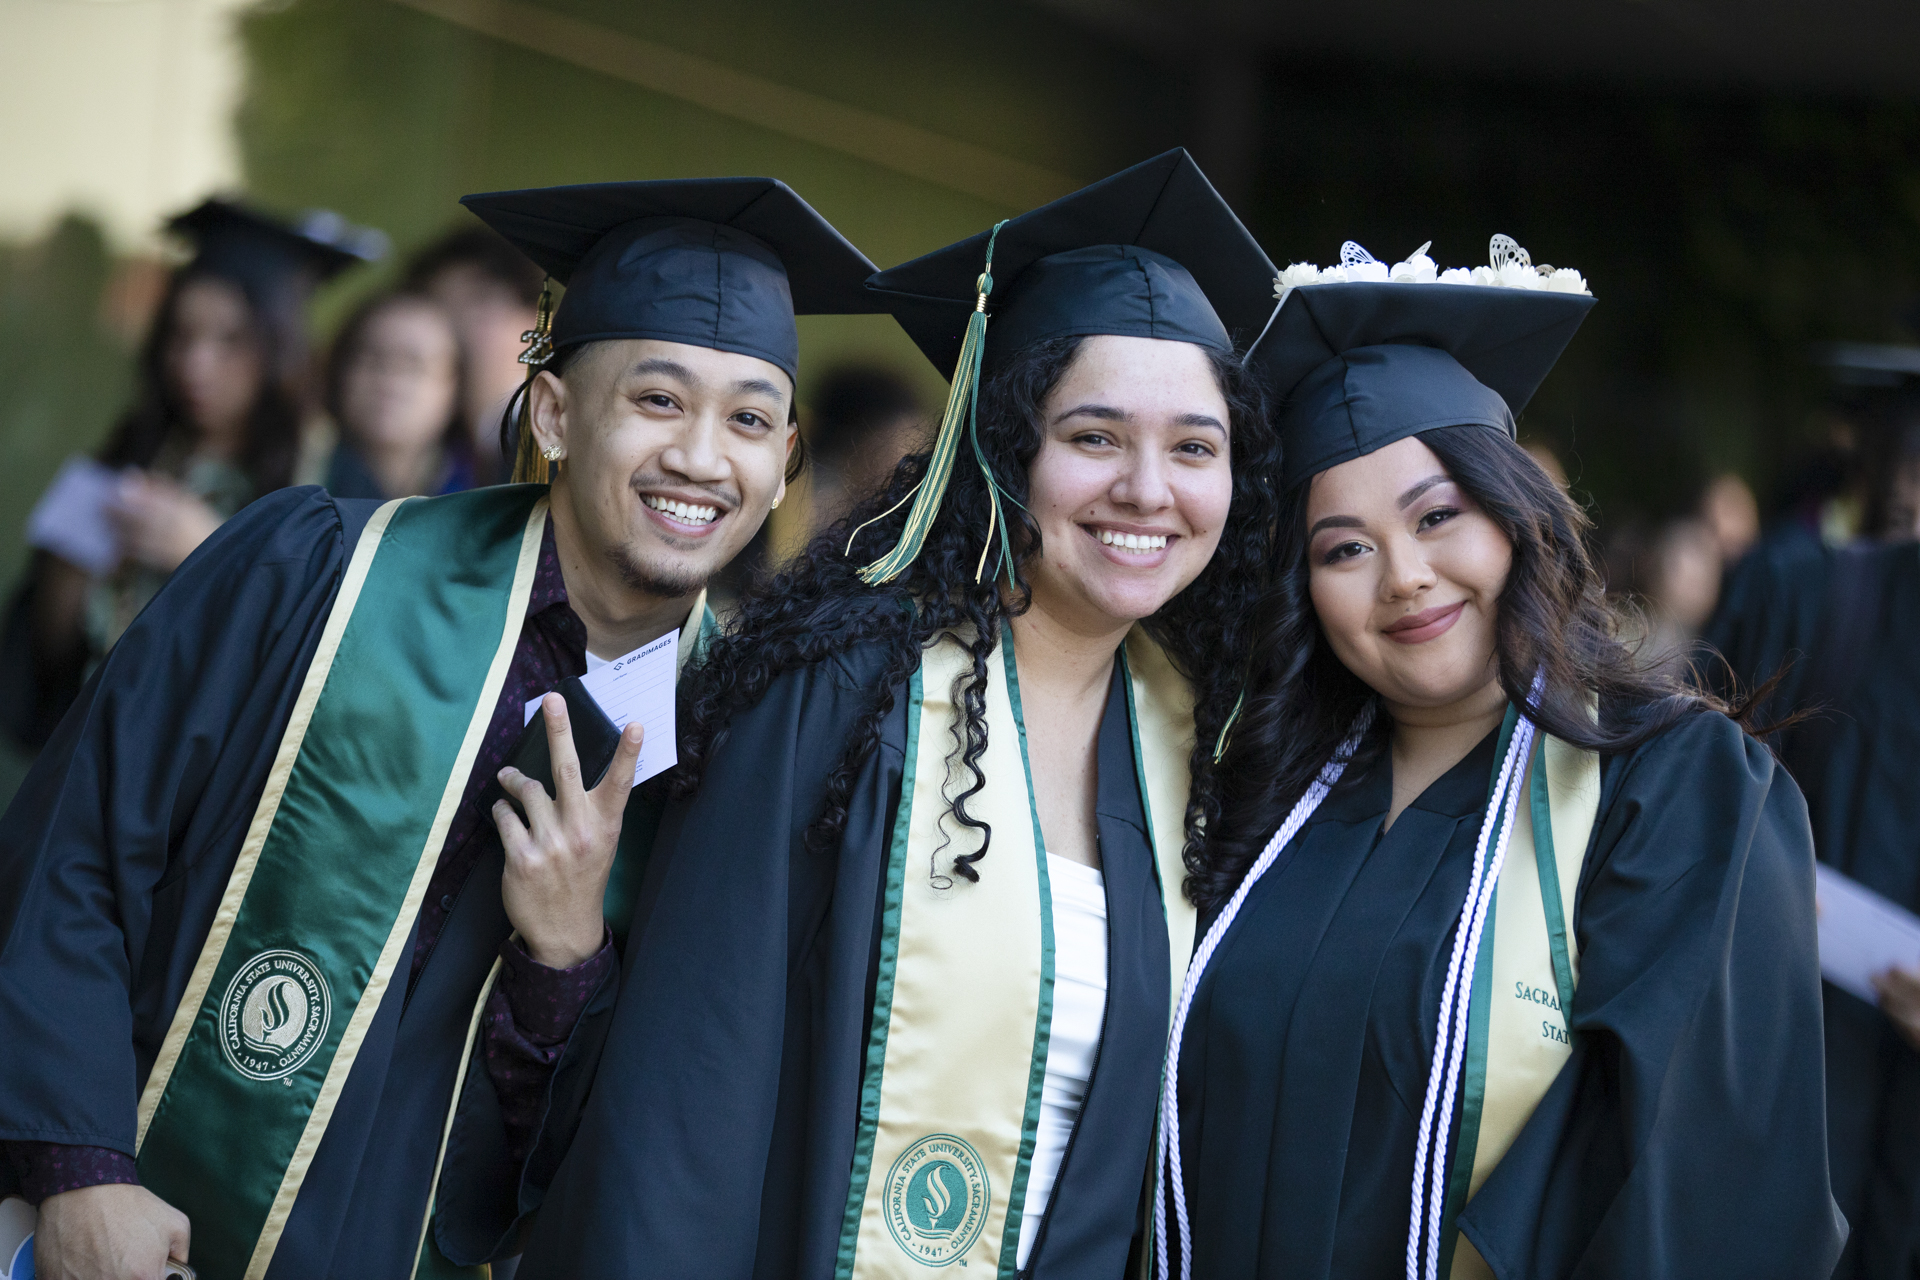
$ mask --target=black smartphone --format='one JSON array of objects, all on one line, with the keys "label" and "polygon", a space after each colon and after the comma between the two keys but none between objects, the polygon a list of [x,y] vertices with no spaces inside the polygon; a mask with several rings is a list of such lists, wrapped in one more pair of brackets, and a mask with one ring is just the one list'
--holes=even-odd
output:
[{"label": "black smartphone", "polygon": [[[576,756],[580,763],[584,787],[590,791],[602,780],[618,749],[620,732],[576,676],[560,681],[555,690],[566,702]],[[554,779],[544,713],[537,710],[502,766],[509,766],[542,783],[550,797],[554,795]],[[497,798],[506,798],[523,821],[527,818],[520,804],[500,787],[497,777],[489,783],[489,794],[484,797],[482,808],[489,811]]]}]

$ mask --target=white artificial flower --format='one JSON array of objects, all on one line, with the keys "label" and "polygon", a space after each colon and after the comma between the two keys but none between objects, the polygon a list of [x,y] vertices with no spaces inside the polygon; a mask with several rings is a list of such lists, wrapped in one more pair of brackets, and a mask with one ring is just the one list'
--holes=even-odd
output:
[{"label": "white artificial flower", "polygon": [[1368,261],[1354,264],[1346,268],[1348,281],[1353,282],[1386,282],[1389,278],[1389,269],[1387,264],[1376,261]]},{"label": "white artificial flower", "polygon": [[1506,261],[1497,269],[1495,283],[1505,287],[1532,290],[1539,290],[1542,286],[1542,279],[1532,265],[1518,261]]},{"label": "white artificial flower", "polygon": [[1465,268],[1450,268],[1443,272],[1438,279],[1439,283],[1454,285],[1470,285],[1476,283],[1473,272]]},{"label": "white artificial flower", "polygon": [[1418,253],[1391,268],[1390,278],[1398,282],[1421,283],[1430,283],[1435,281],[1438,275],[1436,263],[1425,253]]},{"label": "white artificial flower", "polygon": [[1578,270],[1570,268],[1560,268],[1542,280],[1542,287],[1549,291],[1580,294],[1589,294],[1588,285]]},{"label": "white artificial flower", "polygon": [[1343,266],[1332,266],[1321,270],[1318,276],[1317,283],[1323,284],[1344,283],[1350,282],[1354,277],[1350,274],[1349,269]]},{"label": "white artificial flower", "polygon": [[1316,283],[1320,276],[1319,269],[1314,264],[1302,262],[1292,264],[1283,269],[1275,279],[1275,297],[1283,299],[1292,288]]},{"label": "white artificial flower", "polygon": [[1500,282],[1498,277],[1492,268],[1488,266],[1478,266],[1471,269],[1470,283],[1482,286],[1497,286]]}]

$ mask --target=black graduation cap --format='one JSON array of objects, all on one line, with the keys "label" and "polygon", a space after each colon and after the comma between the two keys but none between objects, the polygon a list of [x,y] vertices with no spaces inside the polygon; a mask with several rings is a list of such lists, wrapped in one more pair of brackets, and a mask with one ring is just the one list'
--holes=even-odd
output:
[{"label": "black graduation cap", "polygon": [[1450,425],[1481,425],[1515,435],[1514,415],[1525,407],[1595,302],[1588,294],[1485,285],[1375,281],[1300,285],[1288,291],[1247,358],[1279,403],[1283,488],[1289,488],[1328,468],[1425,430]]},{"label": "black graduation cap", "polygon": [[992,284],[984,361],[989,370],[999,358],[1046,338],[1073,335],[1118,335],[1171,339],[1230,352],[1236,337],[1250,340],[1270,312],[1274,266],[1184,149],[1177,148],[974,236],[873,276],[869,283],[933,364],[948,377],[954,372],[992,241]]},{"label": "black graduation cap", "polygon": [[291,224],[231,201],[214,198],[168,220],[167,229],[195,243],[195,255],[186,270],[218,275],[267,293],[321,284],[352,266],[383,257],[388,239],[377,230],[356,226],[329,210],[309,211]]},{"label": "black graduation cap", "polygon": [[862,288],[875,266],[785,183],[770,178],[739,177],[592,184],[470,195],[460,201],[568,288],[553,321],[553,349],[612,338],[648,338],[679,342],[763,358],[797,378],[798,346],[794,314],[873,313],[885,308]]}]

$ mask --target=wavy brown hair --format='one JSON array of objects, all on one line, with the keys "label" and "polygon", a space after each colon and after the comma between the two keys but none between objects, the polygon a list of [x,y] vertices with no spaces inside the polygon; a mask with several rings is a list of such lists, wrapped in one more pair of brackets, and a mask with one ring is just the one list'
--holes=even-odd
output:
[{"label": "wavy brown hair", "polygon": [[[1726,712],[1745,724],[1756,697],[1731,705],[1701,693],[1673,672],[1651,665],[1624,639],[1623,612],[1606,597],[1604,581],[1588,543],[1592,528],[1585,513],[1512,438],[1482,426],[1454,426],[1418,433],[1451,477],[1496,524],[1512,545],[1512,566],[1499,598],[1495,644],[1501,688],[1542,730],[1575,746],[1609,755],[1633,749],[1698,711]],[[1270,589],[1255,609],[1247,700],[1219,769],[1221,817],[1202,849],[1189,848],[1187,894],[1204,912],[1222,904],[1326,763],[1364,715],[1371,719],[1342,782],[1359,780],[1380,760],[1389,739],[1390,717],[1379,713],[1379,696],[1335,657],[1320,625],[1309,595],[1308,479],[1281,496],[1274,572]],[[1544,678],[1537,701],[1531,691],[1536,671]],[[1597,694],[1601,711],[1597,723],[1588,708]]]},{"label": "wavy brown hair", "polygon": [[[952,693],[963,714],[954,743],[973,781],[952,805],[957,820],[986,836],[980,851],[954,859],[952,873],[972,881],[992,839],[988,825],[968,815],[966,802],[986,785],[979,763],[987,744],[984,697],[989,663],[1006,619],[1025,610],[1030,596],[1019,569],[1040,549],[1040,530],[1020,505],[1028,496],[1028,469],[1041,444],[1042,405],[1080,350],[1081,337],[1048,339],[1010,356],[981,383],[979,443],[1004,492],[1016,581],[975,580],[990,511],[987,482],[969,457],[958,464],[920,554],[905,573],[885,585],[868,586],[857,569],[898,541],[908,512],[904,500],[925,471],[927,454],[911,455],[898,466],[886,487],[813,542],[783,571],[749,589],[730,628],[682,680],[679,762],[670,786],[679,798],[696,791],[736,715],[758,703],[778,677],[861,647],[876,647],[882,659],[872,698],[852,727],[806,834],[811,848],[832,848],[844,834],[848,802],[862,766],[877,747],[883,723],[930,642],[947,631],[966,635],[971,662]],[[1197,737],[1187,818],[1190,848],[1217,812],[1210,751],[1240,691],[1239,670],[1219,656],[1246,650],[1250,605],[1266,579],[1274,512],[1269,476],[1277,469],[1278,447],[1258,388],[1229,354],[1208,353],[1229,410],[1232,498],[1217,552],[1198,578],[1144,624],[1195,689]]]}]

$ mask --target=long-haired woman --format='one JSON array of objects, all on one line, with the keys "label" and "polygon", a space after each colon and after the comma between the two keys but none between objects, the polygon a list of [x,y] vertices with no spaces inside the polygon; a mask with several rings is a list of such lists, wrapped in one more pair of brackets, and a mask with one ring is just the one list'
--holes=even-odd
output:
[{"label": "long-haired woman", "polygon": [[37,552],[13,627],[26,623],[33,692],[9,717],[16,736],[35,748],[51,733],[90,668],[186,558],[220,523],[258,496],[292,482],[308,400],[309,351],[304,307],[314,285],[375,251],[333,215],[300,231],[238,206],[214,199],[171,221],[169,229],[194,241],[197,253],[168,282],[136,365],[135,398],[100,451],[98,461],[119,474],[109,511],[119,565],[99,576],[51,551]]},{"label": "long-haired woman", "polygon": [[1800,792],[1726,708],[1644,668],[1622,644],[1587,547],[1584,515],[1514,440],[1513,412],[1523,407],[1593,303],[1577,273],[1535,267],[1502,236],[1480,284],[1437,282],[1424,254],[1390,270],[1353,249],[1333,282],[1290,267],[1280,306],[1252,358],[1285,406],[1277,562],[1245,662],[1247,698],[1221,765],[1222,809],[1189,880],[1203,932],[1176,1021],[1157,1210],[1163,1273],[1223,1277],[1825,1277],[1845,1237],[1826,1174],[1811,844]]},{"label": "long-haired woman", "polygon": [[969,1266],[971,1274],[1117,1277],[1135,1244],[1172,989],[1191,946],[1191,912],[1180,896],[1181,852],[1211,806],[1210,750],[1237,692],[1219,657],[1243,649],[1246,606],[1268,559],[1274,439],[1232,347],[1266,312],[1264,256],[1183,152],[1173,152],[872,281],[957,389],[933,450],[904,461],[888,486],[754,594],[685,684],[678,786],[642,890],[619,1001],[583,1123],[534,1228],[523,1276],[583,1275],[607,1257],[642,1258],[661,1275],[916,1276],[929,1267]]}]

